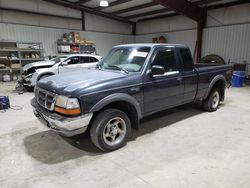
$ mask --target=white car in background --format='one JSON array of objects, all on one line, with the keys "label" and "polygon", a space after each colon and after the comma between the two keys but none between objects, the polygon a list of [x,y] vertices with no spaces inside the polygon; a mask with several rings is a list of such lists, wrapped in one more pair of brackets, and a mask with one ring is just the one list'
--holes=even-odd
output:
[{"label": "white car in background", "polygon": [[72,54],[74,55],[70,55],[65,59],[55,64],[52,67],[48,68],[41,68],[36,70],[33,74],[30,80],[30,87],[34,87],[38,81],[46,77],[67,72],[74,71],[82,69],[85,69],[96,68],[97,65],[102,58],[103,57],[95,55],[87,54]]},{"label": "white car in background", "polygon": [[49,60],[40,61],[27,64],[22,68],[23,71],[25,76],[29,74],[31,74],[35,72],[35,70],[42,68],[47,68],[51,67],[57,63],[62,61],[70,55],[61,55],[59,56],[58,56]]}]

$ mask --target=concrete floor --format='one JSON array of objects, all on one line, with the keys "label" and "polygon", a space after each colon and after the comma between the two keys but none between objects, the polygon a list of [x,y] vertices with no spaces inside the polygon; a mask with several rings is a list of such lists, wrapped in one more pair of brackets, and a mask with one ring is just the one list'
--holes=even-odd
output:
[{"label": "concrete floor", "polygon": [[34,93],[25,93],[21,95],[12,92],[14,87],[13,83],[0,84],[0,95],[9,95],[12,105],[19,105],[24,108],[18,111],[16,110],[0,111],[0,187],[21,188],[55,187],[94,188],[106,188],[123,187],[148,188],[153,187],[160,188],[177,187],[184,188],[204,187],[229,188],[250,188],[250,182],[250,92],[250,87],[238,88],[232,88],[227,91],[226,101],[217,112],[213,113],[204,112],[195,107],[183,107],[169,110],[153,116],[143,121],[141,131],[133,133],[132,138],[124,148],[111,153],[103,153],[94,147],[87,136],[82,135],[69,139],[63,138],[42,126],[33,115],[29,102]]}]

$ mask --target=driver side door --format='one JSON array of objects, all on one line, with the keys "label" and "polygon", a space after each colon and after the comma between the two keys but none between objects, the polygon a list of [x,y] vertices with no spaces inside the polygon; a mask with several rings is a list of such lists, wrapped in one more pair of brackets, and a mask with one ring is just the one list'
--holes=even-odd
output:
[{"label": "driver side door", "polygon": [[[144,91],[144,110],[146,114],[152,113],[175,106],[179,105],[182,101],[183,97],[184,86],[181,75],[180,71],[180,67],[178,59],[176,52],[176,49],[168,47],[169,48],[164,47],[156,49],[152,57],[147,73],[144,78],[144,85],[143,83]],[[158,75],[152,75],[151,68],[155,65],[160,66],[164,69],[165,73]]]}]

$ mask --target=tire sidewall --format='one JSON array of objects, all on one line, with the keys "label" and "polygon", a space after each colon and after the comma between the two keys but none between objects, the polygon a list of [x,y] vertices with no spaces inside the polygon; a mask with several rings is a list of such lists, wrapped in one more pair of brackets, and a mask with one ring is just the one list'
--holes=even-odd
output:
[{"label": "tire sidewall", "polygon": [[[129,117],[123,112],[119,110],[113,109],[109,109],[104,111],[93,121],[93,123],[91,129],[91,138],[96,145],[102,150],[107,151],[112,151],[120,148],[127,144],[126,143],[130,134],[131,130],[131,123]],[[113,146],[111,146],[105,143],[103,136],[103,132],[106,124],[110,121],[110,119],[114,118],[115,117],[119,117],[125,121],[126,129],[126,133],[123,140],[120,143]]]},{"label": "tire sidewall", "polygon": [[[219,90],[216,88],[215,88],[211,91],[208,102],[209,107],[212,112],[217,110],[219,108],[221,97]],[[215,92],[218,92],[219,96],[219,102],[218,104],[214,109],[213,104],[213,96]]]}]

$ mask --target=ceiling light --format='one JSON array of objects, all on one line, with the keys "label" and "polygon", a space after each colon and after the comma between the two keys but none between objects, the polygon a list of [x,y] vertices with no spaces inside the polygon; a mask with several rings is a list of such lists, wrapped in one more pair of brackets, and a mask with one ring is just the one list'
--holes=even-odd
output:
[{"label": "ceiling light", "polygon": [[108,1],[104,0],[100,1],[100,6],[103,7],[108,7],[109,5]]}]

